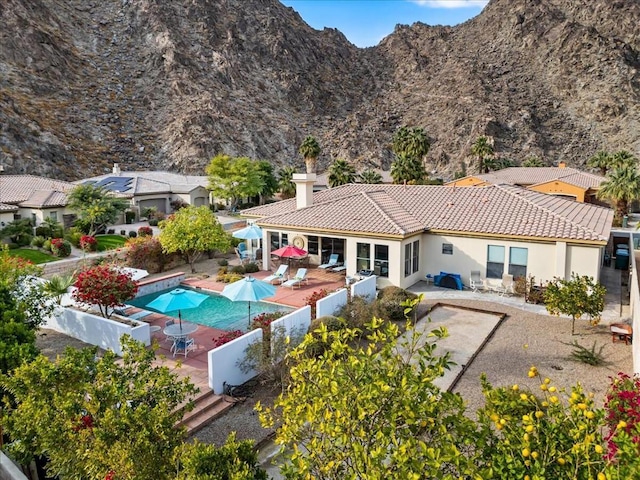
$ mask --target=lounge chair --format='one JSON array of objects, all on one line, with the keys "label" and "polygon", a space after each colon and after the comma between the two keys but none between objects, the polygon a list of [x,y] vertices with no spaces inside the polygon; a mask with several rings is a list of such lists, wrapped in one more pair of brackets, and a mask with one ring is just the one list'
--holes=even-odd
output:
[{"label": "lounge chair", "polygon": [[470,287],[473,292],[484,291],[485,289],[485,281],[481,277],[481,271],[471,271],[470,280]]},{"label": "lounge chair", "polygon": [[341,264],[338,260],[339,258],[339,254],[331,254],[328,263],[324,264],[318,266],[318,268],[325,269],[334,268],[340,266]]},{"label": "lounge chair", "polygon": [[284,264],[283,264],[278,267],[278,268],[275,273],[271,274],[262,280],[268,283],[272,283],[273,281],[277,281],[281,284],[285,279],[285,275],[288,269],[288,265]]},{"label": "lounge chair", "polygon": [[307,268],[299,268],[296,273],[295,277],[290,279],[285,282],[281,283],[282,286],[289,287],[293,289],[296,286],[300,287],[303,281],[308,285],[308,279],[306,278],[307,272]]},{"label": "lounge chair", "polygon": [[342,265],[335,267],[331,269],[331,271],[339,273],[346,271],[347,267],[346,265]]}]

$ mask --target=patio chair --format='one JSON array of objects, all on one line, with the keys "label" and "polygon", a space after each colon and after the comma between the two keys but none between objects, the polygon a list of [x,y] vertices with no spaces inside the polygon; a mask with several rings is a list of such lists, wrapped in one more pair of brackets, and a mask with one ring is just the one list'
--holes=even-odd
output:
[{"label": "patio chair", "polygon": [[289,287],[293,289],[296,285],[299,287],[301,286],[302,282],[306,282],[308,285],[308,279],[306,278],[307,272],[307,268],[299,268],[296,273],[295,277],[290,279],[285,282],[281,284],[282,286]]},{"label": "patio chair", "polygon": [[505,296],[505,295],[514,293],[514,284],[513,275],[509,274],[503,274],[501,284],[495,287],[495,291],[501,296]]},{"label": "patio chair", "polygon": [[183,351],[186,359],[189,351],[196,350],[195,339],[182,337],[175,340],[173,345],[171,348],[174,357],[179,351]]},{"label": "patio chair", "polygon": [[[177,339],[178,338],[172,335],[166,335],[165,342],[171,342],[175,343],[175,342]],[[175,324],[175,320],[169,320],[165,321],[165,328],[171,325]]]},{"label": "patio chair", "polygon": [[338,261],[339,257],[339,254],[331,254],[328,263],[324,264],[318,266],[318,268],[322,269],[326,269],[338,267],[342,264]]},{"label": "patio chair", "polygon": [[470,287],[473,292],[484,291],[485,289],[485,281],[481,277],[481,271],[471,271],[470,278]]},{"label": "patio chair", "polygon": [[288,265],[287,264],[283,264],[278,267],[278,269],[271,275],[270,275],[262,280],[268,283],[272,283],[273,281],[277,281],[281,284],[285,279],[285,275],[288,269]]}]

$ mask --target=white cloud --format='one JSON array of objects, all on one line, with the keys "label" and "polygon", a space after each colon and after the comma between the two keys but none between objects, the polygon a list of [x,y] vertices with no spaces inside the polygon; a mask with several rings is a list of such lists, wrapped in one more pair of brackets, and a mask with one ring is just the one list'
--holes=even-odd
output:
[{"label": "white cloud", "polygon": [[434,8],[449,8],[456,9],[454,8],[475,7],[480,7],[484,8],[488,4],[489,0],[410,0],[419,5]]}]

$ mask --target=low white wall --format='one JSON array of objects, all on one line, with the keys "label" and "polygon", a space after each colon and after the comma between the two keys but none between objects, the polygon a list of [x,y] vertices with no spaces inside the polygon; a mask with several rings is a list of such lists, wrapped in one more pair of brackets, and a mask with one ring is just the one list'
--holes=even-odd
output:
[{"label": "low white wall", "polygon": [[357,296],[366,298],[369,302],[373,301],[376,297],[376,276],[372,275],[351,285],[351,296],[352,298]]},{"label": "low white wall", "polygon": [[316,308],[316,318],[329,315],[334,315],[342,307],[347,304],[348,298],[348,294],[347,290],[343,288],[317,301]]},{"label": "low white wall", "polygon": [[113,350],[117,355],[122,356],[120,341],[122,335],[126,334],[148,346],[150,345],[150,329],[147,323],[131,319],[126,319],[137,325],[134,327],[112,320],[103,317],[69,308],[60,307],[59,314],[53,315],[48,318],[43,326],[60,332],[87,343],[98,346],[106,350]]},{"label": "low white wall", "polygon": [[640,374],[640,341],[635,338],[640,339],[640,284],[639,273],[637,269],[638,260],[637,256],[640,256],[640,254],[633,250],[630,251],[633,252],[634,257],[631,263],[632,275],[631,273],[629,283],[630,293],[630,304],[632,319],[632,327],[634,334],[634,340],[632,344],[633,370],[634,374]]},{"label": "low white wall", "polygon": [[5,455],[0,450],[0,480],[29,480],[16,465]]},{"label": "low white wall", "polygon": [[138,291],[135,297],[138,297],[154,293],[163,290],[177,287],[185,278],[185,274],[182,272],[155,280],[145,281],[138,283]]},{"label": "low white wall", "polygon": [[[272,322],[270,326],[271,332],[271,337],[273,340],[280,331],[291,339],[289,345],[292,349],[301,342],[305,334],[308,332],[311,321],[311,306],[305,306],[278,319]],[[272,356],[274,353],[274,344],[272,340],[271,347]]]},{"label": "low white wall", "polygon": [[215,394],[219,395],[224,393],[224,384],[235,385],[241,385],[252,378],[256,376],[258,372],[254,370],[246,372],[243,372],[239,365],[245,359],[247,347],[257,342],[262,342],[262,329],[257,329],[244,335],[208,352],[208,375],[209,385]]}]

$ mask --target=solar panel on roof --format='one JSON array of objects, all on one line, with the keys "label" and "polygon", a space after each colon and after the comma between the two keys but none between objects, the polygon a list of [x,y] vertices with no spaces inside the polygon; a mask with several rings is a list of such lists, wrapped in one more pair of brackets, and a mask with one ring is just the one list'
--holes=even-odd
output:
[{"label": "solar panel on roof", "polygon": [[130,189],[133,181],[133,177],[108,177],[101,180],[94,185],[99,186],[111,191],[124,192]]}]

